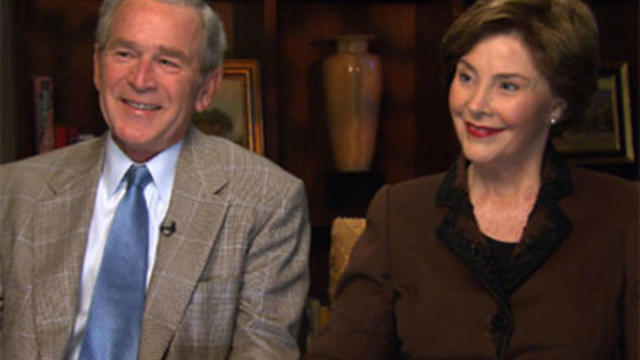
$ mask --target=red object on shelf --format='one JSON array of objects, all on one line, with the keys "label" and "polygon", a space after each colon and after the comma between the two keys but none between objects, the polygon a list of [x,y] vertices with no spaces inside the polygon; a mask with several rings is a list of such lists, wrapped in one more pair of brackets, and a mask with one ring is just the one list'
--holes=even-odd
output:
[{"label": "red object on shelf", "polygon": [[55,148],[60,148],[65,146],[68,145],[68,136],[67,127],[63,125],[56,125],[55,128]]}]

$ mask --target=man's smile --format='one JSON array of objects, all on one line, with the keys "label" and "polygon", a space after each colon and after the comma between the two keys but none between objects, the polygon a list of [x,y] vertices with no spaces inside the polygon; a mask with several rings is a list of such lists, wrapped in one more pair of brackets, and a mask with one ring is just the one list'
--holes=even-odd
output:
[{"label": "man's smile", "polygon": [[144,110],[151,111],[160,110],[162,107],[159,105],[145,103],[137,102],[132,100],[126,99],[122,99],[123,103],[124,103],[129,106],[139,110]]}]

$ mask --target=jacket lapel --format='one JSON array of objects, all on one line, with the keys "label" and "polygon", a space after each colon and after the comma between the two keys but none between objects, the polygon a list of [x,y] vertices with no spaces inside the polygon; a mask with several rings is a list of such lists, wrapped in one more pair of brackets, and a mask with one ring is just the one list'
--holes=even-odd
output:
[{"label": "jacket lapel", "polygon": [[507,292],[512,293],[538,268],[545,262],[568,235],[572,228],[572,222],[559,205],[559,200],[573,192],[573,186],[569,168],[566,162],[556,154],[552,147],[548,147],[542,172],[543,183],[538,195],[537,200],[524,232],[522,239],[515,250],[512,262],[512,268],[505,278],[505,288]]},{"label": "jacket lapel", "polygon": [[496,270],[496,265],[485,240],[478,228],[474,218],[472,205],[469,203],[466,188],[466,161],[461,157],[446,175],[439,190],[436,201],[440,204],[449,208],[441,224],[436,230],[439,237],[449,249],[469,270],[472,275],[492,296],[499,303],[506,303],[507,295],[500,284]]},{"label": "jacket lapel", "polygon": [[473,214],[473,209],[468,200],[466,174],[466,162],[462,156],[446,175],[437,195],[436,203],[450,208],[436,232],[439,237],[449,249],[464,265],[478,282],[483,286],[496,302],[499,310],[492,319],[491,326],[492,339],[496,348],[496,359],[504,359],[505,349],[513,330],[513,322],[509,300],[510,295],[538,268],[544,263],[571,230],[571,222],[558,205],[558,200],[572,191],[571,180],[566,162],[558,158],[550,147],[548,148],[542,170],[542,186],[520,242],[515,249],[509,270],[505,273],[498,273],[497,263],[488,246],[485,238],[479,230]]},{"label": "jacket lapel", "polygon": [[57,163],[49,165],[54,168],[47,187],[43,191],[40,202],[35,205],[33,223],[33,296],[35,307],[35,323],[42,358],[62,358],[72,331],[78,304],[78,289],[89,225],[93,208],[97,183],[101,172],[105,141],[104,136],[99,139],[78,145],[64,155]]},{"label": "jacket lapel", "polygon": [[[520,242],[515,249],[510,271],[506,274],[496,274],[497,266],[484,237],[480,231],[474,218],[472,205],[468,201],[466,177],[466,161],[461,157],[446,175],[438,194],[437,203],[451,208],[437,231],[440,237],[451,251],[466,265],[477,280],[500,302],[506,301],[509,295],[531,275],[537,268],[541,266],[566,237],[571,229],[571,222],[558,205],[558,201],[572,192],[572,185],[568,167],[565,161],[558,157],[552,148],[547,148],[542,169],[542,185]],[[499,275],[504,278],[504,283],[498,279]]]},{"label": "jacket lapel", "polygon": [[139,357],[146,359],[161,359],[164,355],[183,315],[200,276],[207,263],[210,251],[217,237],[228,207],[228,201],[221,192],[227,181],[220,155],[210,141],[199,131],[192,129],[185,139],[178,161],[170,205],[165,222],[175,222],[175,233],[168,236],[160,235],[153,273],[147,296]]}]

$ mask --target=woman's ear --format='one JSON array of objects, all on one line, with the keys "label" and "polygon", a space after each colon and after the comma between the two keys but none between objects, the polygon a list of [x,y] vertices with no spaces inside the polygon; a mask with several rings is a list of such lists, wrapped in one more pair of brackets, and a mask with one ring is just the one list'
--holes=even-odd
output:
[{"label": "woman's ear", "polygon": [[566,112],[567,104],[565,100],[561,98],[557,98],[554,102],[553,106],[552,107],[550,115],[550,119],[554,119],[557,121],[561,121]]}]

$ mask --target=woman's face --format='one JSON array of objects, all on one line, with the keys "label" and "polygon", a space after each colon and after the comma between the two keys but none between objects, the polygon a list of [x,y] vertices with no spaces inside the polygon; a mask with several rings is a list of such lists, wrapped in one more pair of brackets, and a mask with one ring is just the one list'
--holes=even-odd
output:
[{"label": "woman's face", "polygon": [[449,97],[449,105],[455,129],[465,157],[477,165],[521,166],[530,161],[541,159],[549,131],[551,118],[559,119],[565,106],[565,102],[553,95],[548,82],[536,68],[533,59],[533,55],[522,38],[516,33],[500,33],[483,38],[467,53],[458,62],[455,74],[450,86]]}]

